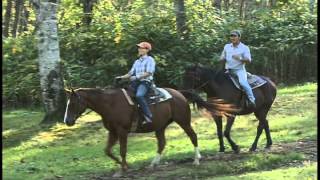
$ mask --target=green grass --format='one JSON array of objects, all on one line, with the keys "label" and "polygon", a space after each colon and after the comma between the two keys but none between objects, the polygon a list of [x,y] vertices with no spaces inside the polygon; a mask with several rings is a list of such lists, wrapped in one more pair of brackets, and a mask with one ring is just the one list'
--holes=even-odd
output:
[{"label": "green grass", "polygon": [[[17,110],[3,111],[3,176],[4,180],[35,179],[90,179],[91,175],[106,176],[119,168],[114,162],[105,156],[103,150],[105,146],[107,134],[98,115],[94,113],[85,116],[78,120],[75,126],[69,127],[59,123],[46,127],[42,127],[38,125],[44,114],[39,110]],[[192,160],[194,155],[192,144],[181,128],[174,123],[169,126],[166,132],[167,143],[161,165],[168,164],[168,168],[162,171],[153,171],[145,175],[145,179],[162,178],[167,179],[185,176],[194,179],[198,178],[207,179],[247,179],[274,179],[278,177],[284,179],[313,179],[316,175],[316,169],[317,163],[304,164],[299,167],[291,167],[290,162],[303,162],[307,159],[303,153],[291,151],[286,153],[268,153],[264,152],[250,153],[242,153],[249,149],[255,137],[257,124],[256,118],[252,115],[238,116],[234,124],[231,134],[232,138],[241,148],[241,156],[236,156],[226,160],[218,160],[219,158],[229,156],[231,149],[225,138],[225,143],[227,154],[217,155],[219,145],[216,133],[216,126],[211,118],[199,116],[199,112],[192,112],[192,123],[195,131],[198,135],[199,146],[202,155],[217,157],[218,159],[206,160],[202,161],[200,167],[193,167]],[[268,116],[271,133],[274,144],[291,143],[300,140],[317,140],[317,84],[313,83],[280,88],[276,100]],[[154,132],[145,134],[131,134],[128,141],[128,149],[127,158],[130,168],[136,171],[147,166],[155,155],[157,146]],[[258,148],[262,150],[266,142],[264,132],[260,137]],[[119,156],[119,145],[116,145],[113,150],[115,154]],[[142,176],[145,171],[141,170]]]}]

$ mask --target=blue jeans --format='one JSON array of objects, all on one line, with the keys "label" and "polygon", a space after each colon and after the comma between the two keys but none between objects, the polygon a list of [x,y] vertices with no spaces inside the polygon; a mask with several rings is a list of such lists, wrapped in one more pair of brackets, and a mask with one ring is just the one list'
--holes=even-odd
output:
[{"label": "blue jeans", "polygon": [[144,81],[134,81],[130,83],[132,87],[135,91],[137,101],[141,108],[144,114],[150,118],[150,119],[152,118],[152,114],[150,110],[146,100],[145,97],[146,93],[149,91],[151,83]]},{"label": "blue jeans", "polygon": [[242,88],[243,88],[247,95],[249,100],[252,102],[255,102],[255,98],[253,94],[252,90],[247,80],[247,74],[246,70],[242,69],[229,69],[229,73],[230,71],[231,73],[236,75],[238,78],[240,84]]}]

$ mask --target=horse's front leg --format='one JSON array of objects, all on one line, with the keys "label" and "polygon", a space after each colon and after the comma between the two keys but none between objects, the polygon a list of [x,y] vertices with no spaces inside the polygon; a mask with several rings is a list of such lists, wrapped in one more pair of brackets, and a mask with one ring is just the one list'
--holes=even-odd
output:
[{"label": "horse's front leg", "polygon": [[224,132],[224,136],[226,137],[232,148],[232,149],[235,153],[239,153],[240,149],[238,145],[231,139],[230,132],[235,119],[235,117],[228,116],[230,117],[227,118],[227,122],[226,127]]},{"label": "horse's front leg", "polygon": [[225,150],[223,138],[222,127],[222,117],[220,116],[213,116],[214,120],[216,124],[217,129],[217,133],[219,140],[220,149],[219,152],[224,152]]},{"label": "horse's front leg", "polygon": [[116,143],[118,139],[118,137],[116,133],[117,132],[109,131],[108,139],[106,148],[105,149],[105,154],[115,161],[116,163],[121,164],[120,160],[112,154],[112,148]]},{"label": "horse's front leg", "polygon": [[117,131],[118,136],[120,145],[120,152],[121,160],[120,164],[121,166],[121,170],[117,172],[112,176],[114,177],[121,177],[128,169],[128,165],[126,161],[127,144],[128,132],[128,131],[122,128],[119,128]]},{"label": "horse's front leg", "polygon": [[154,158],[149,167],[152,168],[153,168],[160,163],[161,157],[161,155],[166,143],[164,130],[160,130],[155,132],[157,140],[158,145],[158,149],[156,157]]}]

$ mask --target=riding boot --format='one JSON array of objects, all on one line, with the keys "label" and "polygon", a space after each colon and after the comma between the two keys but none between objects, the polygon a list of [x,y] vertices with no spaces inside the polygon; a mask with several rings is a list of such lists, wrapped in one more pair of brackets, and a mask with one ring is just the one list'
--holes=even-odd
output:
[{"label": "riding boot", "polygon": [[256,108],[256,106],[255,102],[248,99],[247,100],[247,107],[250,108]]},{"label": "riding boot", "polygon": [[148,115],[143,115],[145,120],[141,123],[143,124],[152,123],[152,120],[150,119],[153,119],[147,116]]}]

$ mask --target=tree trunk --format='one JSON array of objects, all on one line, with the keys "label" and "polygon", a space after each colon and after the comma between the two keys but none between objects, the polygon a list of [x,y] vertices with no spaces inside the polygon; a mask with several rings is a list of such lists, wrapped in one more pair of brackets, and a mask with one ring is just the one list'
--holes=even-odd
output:
[{"label": "tree trunk", "polygon": [[212,4],[213,6],[214,7],[220,10],[221,12],[221,0],[213,0]]},{"label": "tree trunk", "polygon": [[57,4],[52,2],[38,2],[39,6],[37,18],[37,22],[39,27],[37,32],[38,40],[39,59],[40,81],[43,101],[45,112],[46,113],[42,123],[58,122],[62,122],[63,120],[66,103],[63,80],[60,65],[60,57],[58,37],[57,28]]},{"label": "tree trunk", "polygon": [[272,7],[276,6],[276,0],[271,0],[269,1],[270,7]]},{"label": "tree trunk", "polygon": [[9,35],[9,30],[10,22],[11,14],[12,4],[12,0],[7,0],[6,13],[5,11],[4,22],[3,33],[4,37],[8,37]]},{"label": "tree trunk", "polygon": [[15,15],[13,24],[12,29],[12,37],[16,37],[18,28],[18,23],[19,25],[21,11],[23,2],[23,0],[15,0]]},{"label": "tree trunk", "polygon": [[220,17],[221,15],[221,0],[215,0],[212,2],[213,6],[214,7],[219,11]]},{"label": "tree trunk", "polygon": [[188,31],[186,23],[186,15],[184,3],[184,0],[174,0],[174,4],[176,13],[176,24],[177,32],[182,39],[186,38],[188,35]]},{"label": "tree trunk", "polygon": [[28,30],[28,26],[29,14],[30,14],[26,6],[24,6],[23,9],[23,16],[22,16],[23,18],[21,20],[21,31],[26,31]]},{"label": "tree trunk", "polygon": [[230,4],[229,0],[224,0],[224,6],[226,11],[230,10],[229,9]]},{"label": "tree trunk", "polygon": [[239,13],[241,19],[245,18],[244,17],[244,8],[245,0],[240,0],[240,4]]},{"label": "tree trunk", "polygon": [[95,0],[82,0],[83,6],[83,12],[84,14],[82,22],[86,25],[89,26],[92,20],[92,16],[93,6],[95,2]]}]

